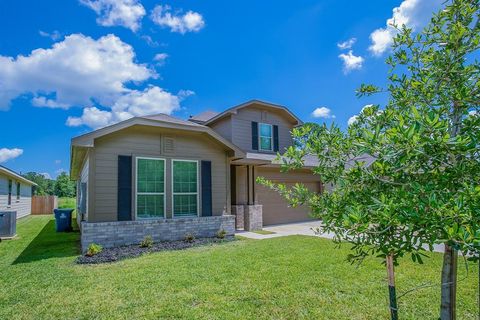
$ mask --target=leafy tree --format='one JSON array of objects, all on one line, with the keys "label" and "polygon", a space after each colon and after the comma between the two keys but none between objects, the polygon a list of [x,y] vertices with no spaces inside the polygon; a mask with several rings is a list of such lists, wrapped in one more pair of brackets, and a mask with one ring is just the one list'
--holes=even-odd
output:
[{"label": "leafy tree", "polygon": [[[320,196],[310,193],[304,186],[298,185],[290,189],[283,186],[261,181],[283,194],[293,205],[307,202],[315,216],[323,220],[325,231],[336,233],[336,240],[345,240],[354,243],[351,259],[357,260],[373,254],[396,262],[397,257],[409,253],[414,261],[422,263],[423,249],[440,243],[446,245],[441,278],[441,319],[455,319],[455,300],[458,251],[478,261],[480,250],[480,190],[478,176],[480,168],[480,76],[480,66],[477,60],[480,38],[480,0],[451,0],[445,4],[445,8],[433,17],[430,24],[420,33],[415,34],[403,25],[394,41],[393,52],[386,62],[391,66],[388,87],[384,90],[372,85],[362,85],[357,93],[361,96],[388,91],[389,103],[381,110],[378,105],[366,108],[346,133],[336,127],[298,128],[292,133],[302,148],[289,147],[283,158],[285,170],[301,167],[305,154],[316,154],[319,160],[315,173],[320,175],[325,183],[336,185],[333,190]],[[375,156],[375,161],[370,166],[365,160],[364,154]]]},{"label": "leafy tree", "polygon": [[39,196],[46,195],[55,195],[61,197],[75,197],[76,193],[76,185],[74,181],[71,181],[69,176],[66,172],[62,172],[57,178],[56,180],[46,178],[44,174],[33,172],[30,172],[23,174],[24,177],[36,183],[37,185],[34,189],[34,194]]},{"label": "leafy tree", "polygon": [[22,175],[27,179],[36,183],[37,185],[34,189],[34,194],[37,195],[53,195],[54,191],[55,181],[50,179],[46,178],[44,174],[37,173],[35,172],[28,172]]},{"label": "leafy tree", "polygon": [[59,197],[75,197],[76,193],[76,186],[75,182],[71,180],[69,175],[65,172],[62,172],[57,178],[55,182],[55,194]]}]

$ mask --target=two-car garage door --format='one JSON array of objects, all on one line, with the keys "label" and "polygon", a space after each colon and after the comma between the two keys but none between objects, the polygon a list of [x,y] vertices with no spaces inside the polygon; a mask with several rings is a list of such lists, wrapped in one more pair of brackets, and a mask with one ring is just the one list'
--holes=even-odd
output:
[{"label": "two-car garage door", "polygon": [[[287,223],[307,221],[312,219],[309,214],[310,210],[305,206],[294,208],[290,207],[283,197],[281,197],[278,193],[260,185],[255,186],[257,204],[258,203],[263,205],[263,225],[267,225]],[[319,179],[313,175],[310,171],[301,171],[284,173],[280,173],[278,168],[259,168],[256,176],[262,176],[275,182],[284,183],[289,187],[293,186],[297,182],[302,183],[312,191],[315,192],[320,192],[320,187],[321,185]]]}]

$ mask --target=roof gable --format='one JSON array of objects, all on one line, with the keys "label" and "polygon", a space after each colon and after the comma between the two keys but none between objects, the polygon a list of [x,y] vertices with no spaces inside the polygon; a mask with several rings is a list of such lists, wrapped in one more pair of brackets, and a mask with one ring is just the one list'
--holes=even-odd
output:
[{"label": "roof gable", "polygon": [[37,185],[36,183],[29,180],[25,178],[19,174],[10,169],[7,168],[1,165],[0,166],[0,174],[2,174],[9,177],[23,182],[23,183],[35,186]]},{"label": "roof gable", "polygon": [[207,110],[208,111],[201,112],[201,113],[194,116],[190,116],[189,121],[194,122],[201,124],[202,124],[211,119],[219,114],[218,112]]},{"label": "roof gable", "polygon": [[296,126],[303,124],[303,121],[301,120],[292,112],[286,107],[281,105],[271,103],[258,100],[251,100],[247,102],[230,108],[222,112],[211,118],[203,123],[204,125],[208,125],[229,115],[236,114],[239,110],[244,108],[257,106],[263,108],[268,109],[272,109],[283,113],[290,119],[292,123]]},{"label": "roof gable", "polygon": [[217,133],[212,129],[206,126],[189,121],[182,120],[174,117],[163,114],[158,114],[158,115],[139,117],[135,117],[107,127],[102,128],[80,136],[73,138],[71,142],[71,175],[76,176],[79,172],[79,170],[85,155],[85,150],[89,148],[93,148],[95,139],[99,138],[124,129],[137,125],[181,130],[201,133],[209,136],[231,151],[234,157],[241,157],[245,154],[241,149]]}]

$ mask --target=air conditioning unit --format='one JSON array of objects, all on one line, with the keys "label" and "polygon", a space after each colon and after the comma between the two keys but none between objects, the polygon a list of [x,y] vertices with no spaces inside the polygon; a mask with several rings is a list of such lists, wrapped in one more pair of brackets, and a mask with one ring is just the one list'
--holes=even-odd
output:
[{"label": "air conditioning unit", "polygon": [[0,211],[0,239],[4,238],[8,239],[14,237],[16,234],[16,211]]}]

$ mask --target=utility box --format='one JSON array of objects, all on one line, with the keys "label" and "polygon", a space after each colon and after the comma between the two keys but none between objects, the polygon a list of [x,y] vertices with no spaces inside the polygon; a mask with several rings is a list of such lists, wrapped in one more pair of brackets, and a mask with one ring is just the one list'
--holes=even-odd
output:
[{"label": "utility box", "polygon": [[6,238],[4,239],[13,238],[16,234],[16,211],[0,211],[0,237],[1,239]]}]

